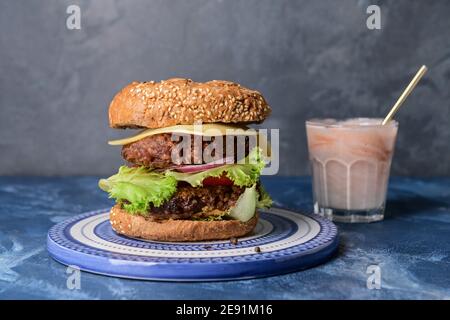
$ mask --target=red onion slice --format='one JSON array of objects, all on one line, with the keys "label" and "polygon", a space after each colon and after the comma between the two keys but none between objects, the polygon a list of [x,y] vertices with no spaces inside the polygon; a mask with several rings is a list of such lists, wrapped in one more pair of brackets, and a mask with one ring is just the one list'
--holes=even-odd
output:
[{"label": "red onion slice", "polygon": [[169,168],[180,172],[187,173],[192,173],[199,172],[218,167],[228,164],[234,163],[234,157],[226,157],[228,158],[223,158],[215,161],[204,164],[185,165],[173,166]]}]

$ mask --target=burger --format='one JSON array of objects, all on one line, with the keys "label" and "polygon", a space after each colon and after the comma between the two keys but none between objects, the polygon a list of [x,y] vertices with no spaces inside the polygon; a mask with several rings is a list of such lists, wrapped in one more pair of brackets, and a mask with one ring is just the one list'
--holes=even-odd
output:
[{"label": "burger", "polygon": [[248,125],[261,122],[270,114],[271,109],[261,94],[233,82],[216,80],[202,83],[187,79],[176,78],[158,82],[133,82],[116,94],[109,106],[109,123],[111,128],[141,130],[129,137],[108,142],[109,144],[122,147],[122,156],[126,162],[113,176],[99,181],[99,187],[117,202],[110,212],[110,222],[114,231],[125,236],[160,241],[195,241],[228,239],[240,237],[251,233],[258,221],[257,209],[269,207],[272,201],[260,183],[260,175],[268,160],[268,144],[266,138]]}]

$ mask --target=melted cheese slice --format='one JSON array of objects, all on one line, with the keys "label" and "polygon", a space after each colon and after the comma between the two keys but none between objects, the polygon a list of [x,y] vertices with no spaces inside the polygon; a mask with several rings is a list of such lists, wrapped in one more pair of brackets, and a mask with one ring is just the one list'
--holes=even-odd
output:
[{"label": "melted cheese slice", "polygon": [[147,129],[142,131],[136,135],[126,138],[115,140],[107,142],[111,145],[123,145],[138,141],[146,137],[159,134],[168,133],[188,134],[192,135],[209,136],[241,135],[250,136],[258,136],[258,131],[251,129],[247,127],[228,125],[222,124],[203,124],[201,125],[179,125],[161,128],[153,129]]},{"label": "melted cheese slice", "polygon": [[266,135],[257,131],[257,130],[243,126],[221,124],[215,123],[217,124],[187,125],[179,125],[154,129],[146,129],[135,135],[127,138],[109,141],[108,144],[116,146],[129,144],[150,136],[165,133],[173,133],[206,136],[210,137],[213,136],[223,136],[227,135],[232,136],[256,136],[258,145],[262,150],[264,156],[270,157],[271,153],[271,148]]}]

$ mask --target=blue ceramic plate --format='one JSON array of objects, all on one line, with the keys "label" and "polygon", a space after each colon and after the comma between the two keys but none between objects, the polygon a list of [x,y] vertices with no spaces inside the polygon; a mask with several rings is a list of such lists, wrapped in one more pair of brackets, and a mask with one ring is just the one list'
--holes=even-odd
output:
[{"label": "blue ceramic plate", "polygon": [[[47,242],[48,251],[52,257],[63,264],[76,266],[85,271],[111,276],[150,280],[175,281],[208,281],[246,279],[269,276],[302,270],[324,262],[337,251],[338,242],[336,226],[331,222],[317,215],[305,215],[281,208],[260,211],[260,219],[254,233],[244,238],[240,238],[236,245],[227,241],[195,242],[168,242],[146,241],[125,237],[114,232],[110,226],[107,209],[85,213],[56,225],[49,230]],[[256,246],[261,249],[257,252]]]}]

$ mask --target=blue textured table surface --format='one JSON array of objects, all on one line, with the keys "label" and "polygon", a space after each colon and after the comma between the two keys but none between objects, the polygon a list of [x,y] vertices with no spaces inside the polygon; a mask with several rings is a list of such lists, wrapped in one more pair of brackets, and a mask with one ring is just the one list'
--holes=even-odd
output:
[{"label": "blue textured table surface", "polygon": [[[97,187],[97,177],[48,178],[0,177],[0,298],[5,299],[219,299],[450,299],[450,178],[428,179],[393,178],[390,184],[386,219],[382,222],[371,224],[338,224],[341,242],[338,256],[324,265],[300,272],[268,278],[240,281],[204,283],[176,283],[150,282],[112,278],[83,272],[81,276],[81,290],[71,290],[67,288],[67,268],[51,259],[46,250],[46,233],[52,225],[76,214],[91,210],[107,207],[113,203]],[[264,177],[264,184],[278,206],[285,206],[307,212],[312,210],[310,178]],[[367,290],[367,268],[371,265],[379,265],[381,273],[381,289]]]}]

